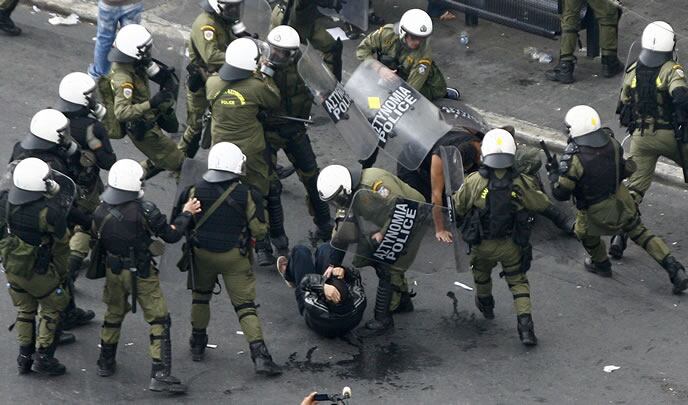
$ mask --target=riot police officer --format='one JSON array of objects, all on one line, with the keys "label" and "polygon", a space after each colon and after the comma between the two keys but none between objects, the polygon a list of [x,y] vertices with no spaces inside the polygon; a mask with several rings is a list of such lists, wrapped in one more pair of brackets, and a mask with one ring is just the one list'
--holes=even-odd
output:
[{"label": "riot police officer", "polygon": [[[81,156],[79,146],[70,135],[70,120],[62,113],[53,109],[46,109],[38,112],[32,117],[29,134],[21,141],[15,144],[10,162],[32,157],[38,158],[48,164],[52,169],[69,176],[73,176],[72,169]],[[76,306],[74,294],[70,294],[70,301],[63,315],[62,324],[63,329],[68,330],[78,326],[84,325],[95,317],[95,313],[90,310],[84,310]],[[69,227],[68,231],[71,236],[71,230],[75,228],[83,230],[90,230],[91,216],[76,205],[69,210],[67,219]],[[60,251],[59,254],[64,254],[65,274],[69,274],[67,270],[70,251]],[[72,283],[68,283],[67,288],[72,289]]]},{"label": "riot police officer", "polygon": [[[117,159],[110,142],[106,128],[101,121],[104,117],[106,112],[104,106],[96,102],[94,95],[96,87],[95,81],[87,74],[80,72],[74,72],[65,76],[60,83],[58,109],[69,119],[71,136],[78,144],[80,151],[78,159],[70,159],[70,175],[79,187],[79,197],[76,203],[83,212],[92,214],[99,203],[99,197],[104,188],[100,175],[100,170],[109,170]],[[80,226],[76,226],[70,241],[69,273],[72,279],[76,279],[84,260],[89,252],[90,234],[88,230],[84,231]]]},{"label": "riot police officer", "polygon": [[446,82],[444,76],[432,58],[432,51],[428,39],[433,33],[433,22],[426,12],[419,9],[412,9],[405,12],[398,23],[385,25],[369,35],[361,41],[356,50],[356,56],[360,61],[369,58],[376,58],[431,101],[443,98],[458,100],[460,95],[457,89],[446,86]]},{"label": "riot police officer", "polygon": [[[173,141],[163,134],[162,130],[175,133],[178,129],[178,123],[173,107],[178,89],[178,84],[171,71],[152,60],[151,52],[153,44],[153,38],[146,28],[137,24],[130,24],[125,26],[118,32],[108,59],[113,63],[109,76],[111,88],[114,93],[110,101],[116,119],[134,144],[149,159],[143,164],[148,179],[162,170],[179,172],[184,156]],[[160,90],[152,97],[148,79],[160,84]]]},{"label": "riot police officer", "polygon": [[[688,88],[683,67],[674,60],[675,36],[672,26],[662,21],[657,21],[650,24],[644,29],[641,40],[642,48],[638,59],[626,70],[617,112],[620,116],[620,124],[626,127],[631,136],[630,153],[638,168],[628,179],[628,190],[636,203],[640,204],[651,184],[658,158],[662,156],[669,158],[682,168],[688,168],[685,158],[688,154],[688,138],[686,130],[688,123]],[[621,234],[613,237],[610,246],[610,255],[618,259],[622,257],[629,235]]]},{"label": "riot police officer", "polygon": [[191,27],[191,32],[187,47],[191,64],[186,68],[189,72],[189,78],[187,82],[187,127],[178,145],[187,157],[194,157],[201,141],[202,125],[202,118],[208,106],[205,89],[205,81],[209,75],[217,72],[225,61],[225,51],[230,42],[234,40],[240,27],[235,27],[237,3],[241,4],[244,0],[205,0],[201,5],[203,12],[197,16]]},{"label": "riot police officer", "polygon": [[186,249],[191,259],[189,279],[193,297],[191,314],[192,334],[190,343],[193,361],[202,361],[208,338],[206,330],[210,320],[210,302],[217,279],[221,275],[249,346],[256,373],[266,375],[282,374],[280,367],[274,363],[265,344],[255,302],[256,292],[256,280],[252,269],[250,257],[250,239],[263,237],[268,229],[261,213],[262,197],[255,190],[239,181],[247,158],[235,144],[221,141],[213,146],[208,157],[208,171],[194,185],[183,191],[174,213],[178,211],[183,203],[191,196],[197,198],[205,209],[204,214],[194,216],[187,239]]},{"label": "riot police officer", "polygon": [[[280,93],[272,78],[257,71],[260,54],[258,47],[251,38],[240,38],[233,41],[227,48],[225,62],[217,74],[207,79],[206,92],[212,112],[211,129],[213,145],[220,142],[232,142],[247,156],[245,179],[246,184],[257,189],[262,199],[266,198],[269,192],[269,176],[268,154],[263,126],[258,116],[277,108],[280,102]],[[258,264],[262,266],[274,263],[268,238],[257,238],[255,247]]]},{"label": "riot police officer", "polygon": [[496,265],[501,264],[505,279],[513,296],[517,317],[517,328],[520,340],[526,346],[537,345],[531,312],[530,289],[526,273],[530,267],[532,248],[530,241],[529,211],[542,213],[550,204],[549,198],[541,191],[532,177],[514,170],[516,146],[511,134],[503,129],[494,129],[486,133],[481,146],[482,162],[481,168],[467,177],[460,190],[452,196],[463,239],[471,246],[471,263],[476,289],[476,306],[487,319],[493,319],[495,302],[492,293],[491,271]]},{"label": "riot police officer", "polygon": [[0,29],[6,33],[11,36],[17,36],[21,34],[21,29],[15,25],[11,18],[11,15],[14,10],[19,2],[19,0],[2,0],[0,3]]},{"label": "riot police officer", "polygon": [[[137,301],[143,311],[146,322],[150,324],[150,338],[149,353],[152,359],[151,379],[149,389],[153,391],[185,392],[187,387],[171,374],[172,361],[171,352],[171,321],[164,296],[161,290],[158,270],[155,266],[154,256],[161,254],[158,241],[154,241],[153,237],[160,237],[164,242],[173,243],[180,240],[193,214],[200,212],[200,203],[194,198],[185,203],[181,214],[175,218],[172,225],[168,224],[167,219],[152,202],[143,200],[142,180],[144,171],[140,164],[130,159],[121,159],[114,164],[108,174],[108,185],[101,197],[102,201],[94,213],[93,226],[102,248],[102,255],[92,260],[105,260],[106,280],[102,300],[107,306],[101,331],[101,352],[97,362],[99,375],[106,377],[114,374],[116,367],[115,356],[122,323],[129,310],[135,311]],[[132,305],[127,301],[131,295]]]},{"label": "riot police officer", "polygon": [[[313,239],[329,240],[332,232],[332,223],[328,204],[319,199],[316,183],[319,170],[316,159],[304,122],[283,118],[284,116],[305,120],[309,119],[312,102],[312,96],[297,71],[296,64],[299,58],[299,35],[291,26],[283,25],[272,29],[267,37],[267,41],[271,47],[269,64],[274,72],[272,76],[281,94],[281,106],[266,118],[264,125],[273,168],[276,164],[278,150],[283,149],[296,170],[307,194],[306,200],[316,228]],[[281,200],[282,185],[276,170],[271,170],[270,187],[267,199],[267,206],[270,224],[270,239],[280,255],[285,255],[288,251],[288,239],[284,229],[284,216]]]},{"label": "riot police officer", "polygon": [[569,143],[560,160],[558,169],[551,168],[549,176],[552,183],[552,191],[555,198],[564,202],[572,197],[578,210],[575,228],[576,235],[590,256],[585,261],[586,270],[604,277],[612,277],[611,263],[600,236],[613,234],[621,231],[627,233],[633,241],[644,249],[666,270],[673,285],[673,291],[676,295],[688,288],[688,280],[683,265],[678,262],[662,239],[656,236],[642,224],[637,206],[622,180],[634,171],[634,162],[623,159],[623,149],[609,128],[602,127],[598,113],[591,107],[584,105],[572,107],[566,114],[565,123],[569,131]]},{"label": "riot police officer", "polygon": [[[60,375],[65,373],[65,367],[54,356],[60,333],[61,312],[66,308],[70,300],[68,291],[63,284],[67,276],[65,259],[68,252],[69,235],[66,216],[75,197],[75,185],[67,177],[53,170],[44,162],[37,158],[29,157],[19,162],[14,169],[10,191],[3,190],[0,200],[0,219],[3,223],[3,237],[0,241],[0,254],[10,296],[17,311],[16,321],[9,329],[16,328],[18,342],[20,346],[17,361],[19,374],[26,374],[32,370],[46,375]],[[36,327],[36,315],[40,320]]]},{"label": "riot police officer", "polygon": [[[331,165],[324,168],[318,177],[317,184],[319,195],[322,200],[331,202],[339,209],[335,223],[334,237],[345,228],[341,227],[346,221],[346,209],[351,204],[353,195],[360,189],[370,190],[378,194],[384,200],[400,197],[416,201],[423,201],[423,196],[417,191],[392,174],[382,169],[377,168],[359,169],[349,169],[340,165]],[[356,256],[353,261],[353,267],[373,266],[379,279],[373,319],[366,322],[365,328],[377,334],[382,333],[392,328],[394,324],[392,314],[397,313],[411,312],[415,309],[411,298],[416,294],[409,290],[405,273],[415,257],[415,250],[411,247],[393,266]],[[333,267],[341,267],[345,252],[335,251],[331,257],[329,265]],[[384,216],[388,213],[381,210],[370,214]]]}]

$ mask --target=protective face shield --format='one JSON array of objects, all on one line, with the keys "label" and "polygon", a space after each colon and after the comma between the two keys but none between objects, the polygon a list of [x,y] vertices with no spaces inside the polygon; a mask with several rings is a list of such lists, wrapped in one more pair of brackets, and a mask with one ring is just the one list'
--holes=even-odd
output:
[{"label": "protective face shield", "polygon": [[585,105],[579,105],[570,109],[565,116],[565,124],[568,129],[569,136],[574,139],[591,133],[600,129],[601,127],[601,121],[599,115],[592,107]]},{"label": "protective face shield", "polygon": [[341,207],[347,207],[352,194],[352,177],[350,172],[346,167],[339,165],[330,165],[321,170],[317,180],[317,188],[321,200],[327,202],[331,201]]},{"label": "protective face shield", "polygon": [[8,199],[11,204],[20,205],[37,200],[44,196],[45,194],[54,195],[58,193],[60,189],[58,183],[51,178],[51,169],[46,163],[39,159],[35,158],[28,158],[19,162],[14,169],[11,188],[8,195]]},{"label": "protective face shield", "polygon": [[94,80],[87,74],[80,72],[74,72],[65,76],[60,83],[59,88],[59,93],[60,101],[59,110],[63,112],[76,112],[84,108],[88,109],[96,119],[101,120],[105,116],[107,109],[101,104],[97,103],[94,95],[96,84]]},{"label": "protective face shield", "polygon": [[233,179],[245,174],[246,157],[239,147],[232,143],[226,142],[221,142],[214,145],[211,149],[208,156],[208,171],[203,175],[203,179],[210,183],[214,183],[226,181]]},{"label": "protective face shield", "polygon": [[407,35],[411,35],[415,37],[424,39],[430,36],[433,31],[433,26],[431,18],[425,11],[418,9],[410,9],[403,14],[399,22],[399,32],[400,38],[404,43],[404,40]]},{"label": "protective face shield", "polygon": [[676,37],[673,28],[667,23],[663,21],[656,21],[649,24],[643,31],[641,42],[642,49],[639,56],[640,61],[646,66],[651,67],[661,66],[665,62],[671,59],[675,47]]},{"label": "protective face shield", "polygon": [[108,185],[105,191],[101,194],[101,199],[105,202],[112,205],[117,205],[143,197],[143,182],[144,170],[138,162],[130,159],[119,159],[111,168],[108,174]]},{"label": "protective face shield", "polygon": [[280,25],[271,30],[267,37],[267,41],[270,47],[269,54],[268,63],[273,66],[278,67],[282,67],[294,62],[298,54],[300,43],[300,38],[297,31],[293,28],[287,25]]},{"label": "protective face shield", "polygon": [[498,169],[503,169],[513,166],[515,157],[516,147],[513,137],[509,132],[503,129],[493,129],[486,133],[482,141],[481,150],[483,164],[491,168]]},{"label": "protective face shield", "polygon": [[150,61],[153,42],[152,36],[146,28],[138,24],[130,24],[121,28],[116,37],[114,43],[114,47],[123,54],[135,60],[142,61],[147,65]]},{"label": "protective face shield", "polygon": [[219,75],[222,80],[229,81],[234,81],[247,78],[256,70],[260,56],[259,48],[255,41],[249,38],[243,37],[233,41],[228,45],[225,56],[225,62],[219,71]]}]

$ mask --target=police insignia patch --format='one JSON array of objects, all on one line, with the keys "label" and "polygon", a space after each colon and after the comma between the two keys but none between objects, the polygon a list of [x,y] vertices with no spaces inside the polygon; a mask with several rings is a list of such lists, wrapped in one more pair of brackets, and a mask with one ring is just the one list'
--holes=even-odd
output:
[{"label": "police insignia patch", "polygon": [[682,69],[678,69],[677,68],[676,73],[680,78],[684,78],[685,76],[685,74],[683,70]]},{"label": "police insignia patch", "polygon": [[421,74],[425,74],[425,73],[427,70],[427,66],[423,64],[420,64],[418,67],[418,73]]},{"label": "police insignia patch", "polygon": [[206,30],[202,32],[205,40],[210,41],[214,39],[214,31],[210,30]]},{"label": "police insignia patch", "polygon": [[120,87],[122,87],[123,95],[125,98],[130,99],[133,95],[133,85],[130,83],[125,83]]}]

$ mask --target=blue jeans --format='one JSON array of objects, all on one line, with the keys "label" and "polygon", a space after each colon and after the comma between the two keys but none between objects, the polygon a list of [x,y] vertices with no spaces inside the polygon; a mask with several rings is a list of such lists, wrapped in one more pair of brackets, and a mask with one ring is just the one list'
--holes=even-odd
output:
[{"label": "blue jeans", "polygon": [[111,64],[107,58],[114,42],[118,26],[124,26],[130,24],[136,24],[140,23],[143,10],[143,2],[122,6],[110,6],[104,3],[100,0],[98,4],[97,34],[94,52],[94,62],[88,67],[88,74],[96,80],[100,77],[109,73]]}]

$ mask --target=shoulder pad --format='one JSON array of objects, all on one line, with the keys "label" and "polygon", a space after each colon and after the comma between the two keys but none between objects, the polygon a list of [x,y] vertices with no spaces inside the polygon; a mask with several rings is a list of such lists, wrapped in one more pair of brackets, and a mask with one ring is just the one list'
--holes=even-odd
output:
[{"label": "shoulder pad", "polygon": [[160,214],[160,212],[156,205],[153,202],[149,201],[141,201],[140,205],[143,210],[144,214],[148,220],[157,214]]}]

